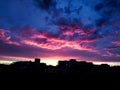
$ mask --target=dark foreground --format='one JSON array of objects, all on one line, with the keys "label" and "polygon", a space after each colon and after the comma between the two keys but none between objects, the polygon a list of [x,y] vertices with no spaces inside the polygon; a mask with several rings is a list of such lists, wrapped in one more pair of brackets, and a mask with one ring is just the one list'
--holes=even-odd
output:
[{"label": "dark foreground", "polygon": [[[58,90],[60,89],[64,90],[65,88],[68,89],[73,88],[74,90],[95,89],[97,90],[102,89],[119,89],[120,87],[120,68],[119,66],[111,67],[108,65],[102,64],[104,65],[93,65],[92,63],[80,62],[76,62],[75,60],[65,61],[60,61],[58,65],[59,66],[52,67],[54,66],[45,66],[47,65],[43,63],[39,63],[37,59],[35,62],[17,62],[13,64],[9,65],[0,65],[0,83],[1,87],[4,86],[4,88],[13,88],[17,87],[16,90],[22,88],[20,89],[24,89],[26,86],[29,90],[30,88],[34,88],[33,90],[39,89],[43,90],[48,88],[49,89],[54,89]],[[41,89],[42,88],[44,89]]]}]

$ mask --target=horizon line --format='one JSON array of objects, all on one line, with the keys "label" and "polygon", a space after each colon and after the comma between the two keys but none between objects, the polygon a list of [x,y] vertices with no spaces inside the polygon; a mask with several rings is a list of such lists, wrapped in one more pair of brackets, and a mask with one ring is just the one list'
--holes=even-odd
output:
[{"label": "horizon line", "polygon": [[[78,62],[90,62],[94,64],[95,65],[107,64],[111,66],[120,66],[120,62],[116,62],[108,61],[110,62],[104,61],[90,61],[80,60],[80,61],[76,59],[74,59]],[[68,61],[71,59],[67,60],[41,60],[40,58],[40,63],[45,63],[47,65],[57,66],[59,61]],[[26,61],[30,61],[33,62],[33,60],[6,60],[0,59],[0,64],[10,65],[11,64],[15,62],[24,61],[22,62]]]}]

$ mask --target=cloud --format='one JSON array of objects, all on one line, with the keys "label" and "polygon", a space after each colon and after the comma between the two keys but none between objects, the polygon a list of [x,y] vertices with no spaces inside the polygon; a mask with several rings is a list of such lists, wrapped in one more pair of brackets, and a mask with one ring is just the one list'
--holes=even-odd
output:
[{"label": "cloud", "polygon": [[[100,38],[98,37],[94,39],[87,38],[89,37],[87,36],[91,35],[91,36],[95,34],[94,30],[89,31],[85,32],[84,31],[81,27],[74,26],[70,26],[64,25],[66,26],[62,26],[59,33],[61,33],[57,36],[52,35],[52,33],[48,32],[39,32],[36,28],[28,27],[29,26],[21,28],[20,27],[21,34],[19,33],[18,35],[16,32],[15,37],[17,34],[19,41],[17,42],[21,45],[18,46],[14,44],[10,44],[5,42],[7,41],[2,42],[0,46],[1,48],[0,55],[4,56],[27,57],[31,58],[38,57],[43,57],[41,58],[50,57],[55,57],[53,56],[60,57],[71,57],[76,58],[80,60],[95,60],[102,61],[100,60],[107,61],[109,58],[109,61],[112,61],[114,59],[118,61],[119,53],[118,47],[115,49],[110,50],[110,49],[106,49],[107,51],[102,50],[107,47],[109,47],[110,48],[111,44],[108,44],[111,42],[105,42],[108,40],[112,41],[110,39],[110,37],[106,38]],[[114,44],[118,46],[119,44],[119,42],[113,42],[113,46]],[[2,34],[4,31],[5,34],[5,30],[1,30]],[[79,35],[73,35],[77,33]],[[1,35],[3,35],[4,38],[4,34]],[[71,39],[68,38],[72,37],[71,38]],[[86,38],[84,37],[88,37]],[[105,54],[106,53],[108,54]]]},{"label": "cloud", "polygon": [[9,41],[10,37],[10,36],[7,35],[10,31],[2,29],[0,29],[0,40],[7,41]]},{"label": "cloud", "polygon": [[87,50],[93,52],[95,51],[94,46],[93,47],[91,43],[96,42],[97,38],[96,36],[96,38],[92,38],[92,34],[94,32],[88,32],[91,33],[91,35],[88,35],[88,33],[86,33],[80,28],[76,26],[69,26],[65,25],[63,26],[62,24],[59,34],[55,34],[50,32],[46,32],[40,31],[42,32],[37,31],[37,29],[31,27],[27,27],[21,28],[20,33],[17,37],[20,41],[19,40],[20,44],[24,44],[29,45],[36,47],[40,47],[50,49],[52,50],[59,49],[66,47],[69,47],[81,50]]},{"label": "cloud", "polygon": [[8,44],[13,44],[18,45],[20,44],[16,42],[11,40],[11,36],[8,34],[11,33],[9,30],[0,29],[0,41],[4,42]]},{"label": "cloud", "polygon": [[56,58],[59,59],[66,58],[64,57],[71,59],[69,58],[74,58],[78,60],[96,61],[113,61],[115,58],[115,61],[119,61],[119,58],[111,56],[107,57],[109,56],[102,56],[97,53],[87,51],[83,50],[73,49],[74,48],[65,47],[60,49],[52,50],[45,48],[36,47],[28,45],[17,46],[13,45],[3,44],[4,45],[0,45],[1,49],[0,47],[0,57],[6,59],[8,56],[9,58],[9,59],[13,57],[16,61],[16,59],[19,60],[23,60],[23,57],[25,61],[26,59],[24,58],[31,59],[36,57],[45,58],[53,58],[54,60],[54,57],[58,57]]},{"label": "cloud", "polygon": [[31,37],[36,34],[36,32],[35,28],[29,26],[25,26],[27,27],[20,28],[20,32],[21,36],[26,37]]},{"label": "cloud", "polygon": [[[26,57],[30,58],[41,57],[45,57],[49,56],[50,52],[50,50],[41,48],[34,47],[29,45],[22,45],[18,46],[10,44],[1,43],[0,48],[0,55],[3,56],[8,56],[15,57],[13,56],[17,57],[21,57],[28,58]],[[46,53],[47,52],[49,53]]]},{"label": "cloud", "polygon": [[0,46],[3,48],[0,48],[0,55],[6,56],[29,57],[33,57],[38,56],[43,57],[62,56],[66,56],[70,57],[71,56],[88,60],[88,59],[93,60],[101,60],[105,61],[108,60],[112,61],[113,60],[118,61],[119,53],[120,55],[119,49],[120,43],[119,45],[120,31],[120,15],[119,17],[120,11],[120,1],[118,0],[91,0],[89,3],[88,0],[66,0],[68,1],[62,0],[33,0],[27,1],[15,0],[11,1],[7,0],[7,4],[5,1],[0,1]]},{"label": "cloud", "polygon": [[116,48],[120,46],[120,41],[114,41],[116,42],[112,42],[115,46],[116,44]]},{"label": "cloud", "polygon": [[48,11],[52,8],[55,8],[56,7],[56,3],[55,0],[33,0],[35,1],[37,6],[44,10]]}]

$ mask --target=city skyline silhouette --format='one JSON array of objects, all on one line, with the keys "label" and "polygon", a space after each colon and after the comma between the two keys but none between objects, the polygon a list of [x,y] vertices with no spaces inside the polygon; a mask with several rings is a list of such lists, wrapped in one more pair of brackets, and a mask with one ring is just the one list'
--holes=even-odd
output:
[{"label": "city skyline silhouette", "polygon": [[[59,88],[72,88],[83,89],[81,88],[87,89],[88,87],[85,86],[89,86],[89,90],[95,87],[99,87],[101,89],[106,89],[104,88],[113,89],[120,89],[119,84],[120,76],[119,78],[120,72],[120,66],[110,66],[106,64],[96,65],[95,65],[91,62],[82,61],[80,62],[76,61],[76,59],[71,59],[68,61],[59,61],[57,66],[46,65],[44,62],[43,64],[39,58],[35,58],[34,62],[28,61],[21,61],[15,62],[9,65],[0,64],[0,79],[3,85],[11,85],[11,81],[12,81],[12,85],[16,85],[20,84],[22,88],[23,87],[31,88],[33,85],[35,89],[36,88],[40,89],[43,88],[41,87],[46,88],[48,87],[44,87],[43,86],[43,85],[47,86],[48,85],[52,85],[51,89],[54,85],[57,87],[62,86]],[[5,84],[4,83],[4,82],[8,82]],[[77,86],[75,85],[80,84]]]}]

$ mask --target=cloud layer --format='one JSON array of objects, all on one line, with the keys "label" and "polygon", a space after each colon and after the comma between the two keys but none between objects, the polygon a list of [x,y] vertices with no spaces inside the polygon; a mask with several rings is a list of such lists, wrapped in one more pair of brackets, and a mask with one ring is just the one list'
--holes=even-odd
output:
[{"label": "cloud layer", "polygon": [[119,27],[120,21],[120,1],[118,0],[91,0],[91,3],[87,0],[69,0],[65,1],[61,0],[15,0],[8,1],[10,0],[3,0],[5,1],[0,1],[0,57],[21,57],[27,58],[27,57],[31,58],[38,57],[46,58],[51,57],[58,57],[62,58],[67,57],[75,58],[79,60],[102,61],[119,61],[120,55],[120,25]]}]

